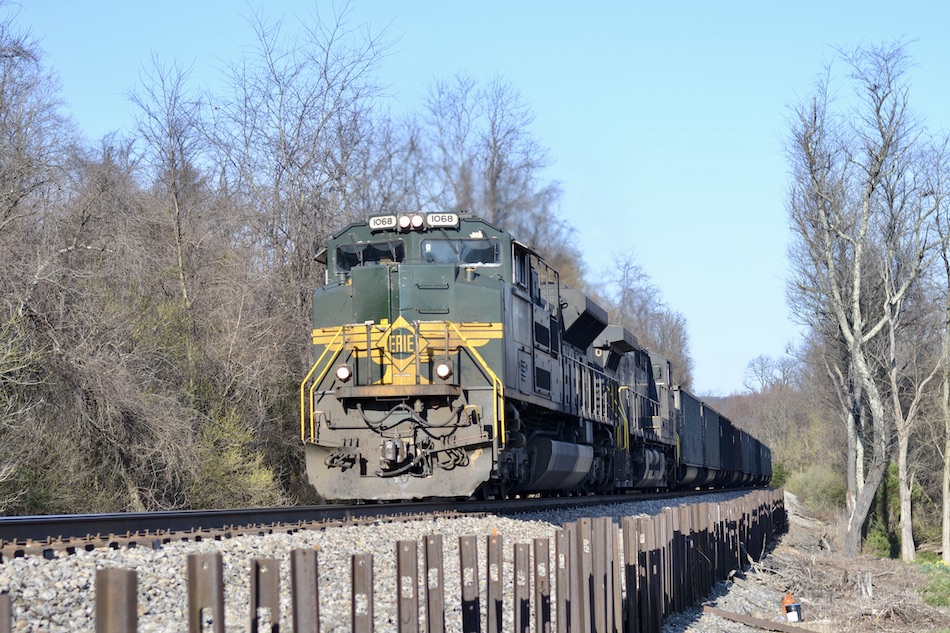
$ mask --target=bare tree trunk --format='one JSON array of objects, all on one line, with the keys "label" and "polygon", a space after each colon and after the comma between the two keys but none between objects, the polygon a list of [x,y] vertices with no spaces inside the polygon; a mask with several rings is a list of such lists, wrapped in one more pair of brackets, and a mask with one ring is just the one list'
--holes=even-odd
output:
[{"label": "bare tree trunk", "polygon": [[[942,376],[942,395],[941,402],[944,424],[945,440],[943,456],[942,505],[942,559],[944,563],[950,564],[950,294],[948,294],[946,305],[946,318],[944,334],[944,360]],[[946,260],[948,275],[948,282],[950,282],[950,261]]]},{"label": "bare tree trunk", "polygon": [[857,499],[863,487],[864,475],[864,443],[858,428],[858,417],[853,408],[847,412],[848,453],[847,464],[847,487],[846,510],[849,522],[854,513]]},{"label": "bare tree trunk", "polygon": [[875,495],[886,471],[887,461],[888,430],[886,426],[885,407],[862,348],[852,344],[851,362],[857,374],[870,411],[873,439],[871,461],[867,468],[867,479],[858,479],[859,490],[856,495],[855,511],[849,518],[844,548],[844,555],[855,558],[859,553],[863,532],[863,527]]},{"label": "bare tree trunk", "polygon": [[851,427],[850,431],[854,433],[855,439],[853,458],[849,461],[849,469],[853,469],[853,482],[849,480],[852,485],[849,489],[852,493],[849,518],[854,513],[858,498],[863,492],[866,476],[865,466],[867,450],[867,434],[864,428],[866,424],[866,417],[863,405],[863,391],[859,385],[852,387],[854,394],[854,400],[851,404],[848,415],[848,420]]},{"label": "bare tree trunk", "polygon": [[942,508],[942,559],[944,563],[950,564],[950,255],[947,251],[949,237],[941,220],[941,215],[937,213],[937,226],[940,231],[943,242],[941,253],[947,285],[945,289],[944,304],[943,354],[941,407],[943,416],[945,441],[943,455]]},{"label": "bare tree trunk", "polygon": [[[913,539],[912,516],[912,476],[908,457],[911,437],[915,425],[919,418],[920,408],[926,394],[927,386],[945,365],[943,355],[938,359],[898,358],[899,349],[897,339],[898,324],[895,317],[889,326],[890,360],[889,375],[894,424],[898,442],[898,485],[900,505],[901,554],[904,561],[913,561],[915,557],[915,544]],[[934,363],[928,375],[920,375],[912,369],[898,370],[904,365],[914,368],[931,363]],[[904,353],[914,355],[919,354],[918,349]],[[908,395],[912,396],[908,402],[905,401]]]},{"label": "bare tree trunk", "polygon": [[915,558],[915,546],[912,527],[911,486],[908,463],[909,433],[899,433],[898,442],[898,465],[899,479],[898,484],[900,508],[901,556],[903,561],[912,562]]},{"label": "bare tree trunk", "polygon": [[944,430],[944,447],[942,457],[942,502],[941,513],[942,533],[941,546],[943,563],[950,564],[950,254],[947,249],[950,245],[950,234],[947,230],[946,219],[940,212],[938,199],[938,211],[936,215],[936,225],[941,241],[940,255],[943,265],[944,279],[946,283],[944,287],[943,316],[943,355],[941,395],[940,399]]},{"label": "bare tree trunk", "polygon": [[950,378],[945,370],[943,389],[943,399],[942,403],[945,433],[945,442],[943,456],[942,510],[942,559],[944,563],[950,564]]},{"label": "bare tree trunk", "polygon": [[844,555],[850,557],[856,557],[859,552],[862,541],[862,529],[878,488],[886,471],[886,460],[876,460],[868,466],[868,475],[861,493],[856,496],[855,509],[849,520],[845,537],[843,551]]}]

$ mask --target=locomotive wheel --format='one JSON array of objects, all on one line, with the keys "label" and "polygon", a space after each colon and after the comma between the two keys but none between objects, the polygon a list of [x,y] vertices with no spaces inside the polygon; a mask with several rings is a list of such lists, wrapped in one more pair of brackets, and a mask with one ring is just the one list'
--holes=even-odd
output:
[{"label": "locomotive wheel", "polygon": [[491,483],[486,483],[479,487],[474,496],[479,500],[486,501],[496,499],[504,499],[506,496],[506,488],[504,484],[499,482],[495,482]]}]

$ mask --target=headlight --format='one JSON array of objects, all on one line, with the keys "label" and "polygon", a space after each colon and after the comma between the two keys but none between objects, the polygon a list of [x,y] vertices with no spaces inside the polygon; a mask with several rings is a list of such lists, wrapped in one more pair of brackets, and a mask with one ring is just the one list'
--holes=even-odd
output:
[{"label": "headlight", "polygon": [[436,375],[441,379],[445,380],[451,376],[453,370],[451,361],[447,360],[441,360],[436,363],[435,370]]},{"label": "headlight", "polygon": [[346,365],[340,365],[336,370],[336,378],[342,382],[347,382],[352,376],[352,372],[350,368]]},{"label": "headlight", "polygon": [[413,213],[411,214],[400,215],[397,220],[398,227],[401,231],[414,230],[418,230],[423,228],[425,224],[425,219],[422,213]]}]

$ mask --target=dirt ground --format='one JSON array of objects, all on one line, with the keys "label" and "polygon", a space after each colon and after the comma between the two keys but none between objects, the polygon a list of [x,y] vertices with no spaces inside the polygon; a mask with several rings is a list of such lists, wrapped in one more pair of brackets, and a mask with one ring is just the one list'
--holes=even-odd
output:
[{"label": "dirt ground", "polygon": [[[730,582],[720,583],[715,594],[703,604],[707,608],[669,618],[664,628],[665,633],[742,633],[766,630],[793,631],[811,631],[817,633],[883,632],[950,633],[950,608],[931,607],[923,601],[919,589],[926,585],[926,578],[919,566],[864,556],[851,560],[841,555],[835,529],[804,514],[794,495],[786,492],[786,506],[790,520],[790,527],[765,558],[739,574]],[[801,606],[801,622],[791,623],[783,613],[782,600],[790,592]],[[736,616],[747,623],[741,623],[724,616]]]}]

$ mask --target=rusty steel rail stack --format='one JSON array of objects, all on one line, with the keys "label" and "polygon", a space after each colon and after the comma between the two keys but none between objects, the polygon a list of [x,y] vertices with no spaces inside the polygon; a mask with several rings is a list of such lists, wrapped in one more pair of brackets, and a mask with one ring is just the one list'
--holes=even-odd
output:
[{"label": "rusty steel rail stack", "polygon": [[[656,516],[625,517],[619,527],[609,518],[584,519],[564,525],[555,535],[555,569],[549,569],[550,547],[549,539],[535,539],[532,544],[516,543],[513,547],[512,627],[519,633],[660,632],[665,616],[695,606],[719,581],[764,555],[769,539],[787,526],[782,490],[762,490],[723,504],[703,503],[667,508]],[[418,541],[399,541],[396,548],[398,632],[443,632],[445,628],[442,536],[428,534],[423,541],[423,568],[420,586]],[[504,538],[495,534],[487,536],[486,586],[478,587],[477,537],[467,536],[459,538],[462,631],[501,633],[506,609],[503,598]],[[188,561],[189,631],[204,631],[202,619],[211,618],[213,632],[225,632],[224,579],[221,553],[190,555]],[[137,630],[137,573],[122,569],[99,569],[96,575],[96,631],[106,633]],[[301,549],[290,552],[292,631],[319,633],[320,620],[317,552]],[[266,623],[272,632],[279,631],[280,615],[279,561],[275,559],[252,559],[248,629],[259,632]],[[354,633],[372,632],[374,625],[373,554],[354,554],[351,563],[351,626]],[[13,617],[11,595],[0,594],[0,633],[11,633]],[[484,597],[487,616],[483,621],[480,600]]]}]

